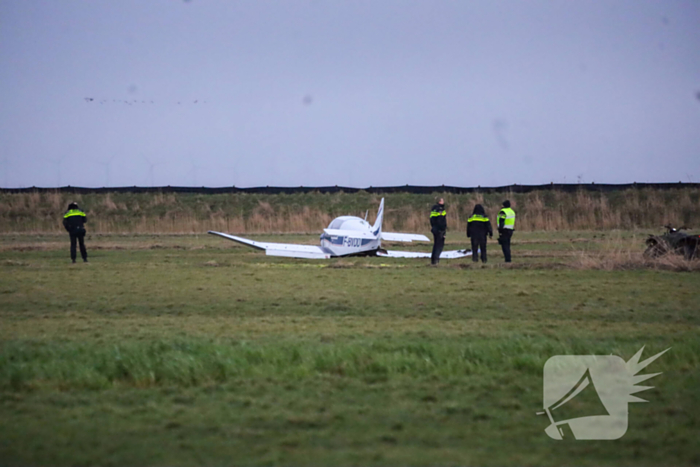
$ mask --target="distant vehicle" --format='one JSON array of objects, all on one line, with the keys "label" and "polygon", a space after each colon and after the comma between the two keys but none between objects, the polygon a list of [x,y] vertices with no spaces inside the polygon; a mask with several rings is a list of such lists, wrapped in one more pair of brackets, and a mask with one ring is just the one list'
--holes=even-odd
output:
[{"label": "distant vehicle", "polygon": [[[384,204],[382,197],[375,224],[371,225],[364,219],[352,216],[342,216],[334,219],[320,236],[320,246],[279,243],[260,242],[211,230],[207,233],[219,236],[258,249],[264,250],[266,255],[298,258],[319,259],[327,259],[335,257],[360,256],[378,256],[398,258],[430,258],[431,253],[386,250],[381,247],[381,240],[402,242],[423,241],[431,241],[425,235],[405,233],[383,232],[382,227]],[[472,252],[468,250],[453,250],[444,252],[440,255],[440,259],[453,259],[471,256]]]},{"label": "distant vehicle", "polygon": [[686,227],[674,228],[670,225],[665,225],[666,233],[659,235],[649,235],[646,241],[647,248],[644,253],[645,257],[654,258],[670,253],[682,255],[687,259],[697,258],[700,253],[700,235],[690,234],[680,231],[686,229]]}]

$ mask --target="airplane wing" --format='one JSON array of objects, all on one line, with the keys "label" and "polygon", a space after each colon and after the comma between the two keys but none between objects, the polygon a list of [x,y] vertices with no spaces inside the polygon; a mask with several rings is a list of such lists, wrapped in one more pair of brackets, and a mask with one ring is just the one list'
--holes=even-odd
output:
[{"label": "airplane wing", "polygon": [[215,231],[209,231],[208,234],[216,235],[254,248],[264,250],[266,255],[313,259],[328,259],[332,256],[330,252],[318,246],[294,244],[277,243],[267,242],[260,242]]},{"label": "airplane wing", "polygon": [[391,232],[383,232],[383,230],[380,234],[380,239],[388,241],[404,242],[421,241],[430,241],[429,238],[424,235],[418,234],[399,233]]},{"label": "airplane wing", "polygon": [[[388,250],[384,253],[380,251],[376,253],[378,256],[400,258],[430,258],[432,253],[415,252]],[[472,256],[472,250],[452,250],[450,251],[443,251],[440,256],[441,259],[454,259]]]}]

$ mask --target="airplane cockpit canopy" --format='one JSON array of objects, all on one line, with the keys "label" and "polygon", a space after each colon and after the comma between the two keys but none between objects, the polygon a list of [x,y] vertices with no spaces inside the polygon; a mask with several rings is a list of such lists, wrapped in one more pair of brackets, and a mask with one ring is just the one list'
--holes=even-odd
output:
[{"label": "airplane cockpit canopy", "polygon": [[335,219],[329,224],[328,229],[339,230],[362,230],[360,231],[368,230],[372,227],[370,224],[364,220],[358,217],[350,216],[342,216]]}]

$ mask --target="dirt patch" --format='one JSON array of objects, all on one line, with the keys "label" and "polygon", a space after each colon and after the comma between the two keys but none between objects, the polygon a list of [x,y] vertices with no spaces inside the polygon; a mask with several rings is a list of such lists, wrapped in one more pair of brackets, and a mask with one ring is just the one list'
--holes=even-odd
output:
[{"label": "dirt patch", "polygon": [[6,260],[1,263],[4,266],[27,266],[30,264],[25,262],[14,260]]}]

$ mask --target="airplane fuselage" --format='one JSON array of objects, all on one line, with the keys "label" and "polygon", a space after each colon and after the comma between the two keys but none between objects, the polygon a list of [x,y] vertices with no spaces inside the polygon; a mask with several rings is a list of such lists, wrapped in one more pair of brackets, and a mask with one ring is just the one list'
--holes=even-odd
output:
[{"label": "airplane fuselage", "polygon": [[371,224],[360,218],[352,216],[342,216],[333,220],[320,236],[320,247],[330,252],[332,256],[373,255],[381,248],[381,242],[378,230],[373,233]]}]

